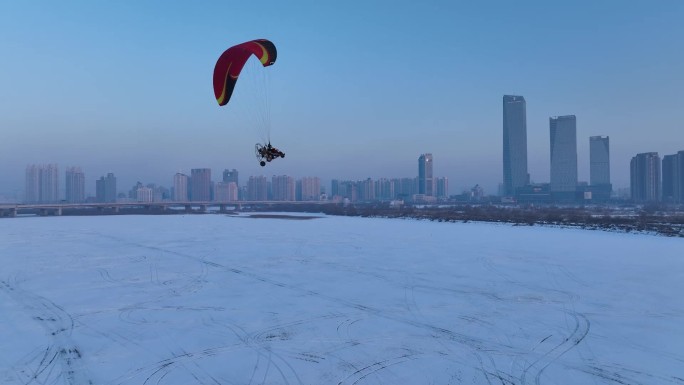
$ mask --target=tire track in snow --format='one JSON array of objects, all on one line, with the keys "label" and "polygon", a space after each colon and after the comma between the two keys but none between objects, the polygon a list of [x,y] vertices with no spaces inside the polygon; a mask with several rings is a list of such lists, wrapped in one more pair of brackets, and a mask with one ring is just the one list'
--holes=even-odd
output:
[{"label": "tire track in snow", "polygon": [[[358,310],[364,313],[414,327],[449,341],[458,343],[476,351],[477,358],[481,354],[487,355],[489,361],[493,361],[488,352],[493,351],[498,351],[502,348],[509,349],[513,347],[498,345],[479,338],[434,325],[425,321],[403,316],[349,300],[325,294],[317,291],[278,281],[248,270],[228,266],[199,257],[184,253],[153,246],[125,241],[129,245],[178,256],[199,262],[215,268],[257,281],[303,294],[327,300],[347,308]],[[495,366],[491,370],[486,368],[482,360],[479,365],[473,366],[473,368],[483,374],[489,382],[488,373],[492,372],[499,373]],[[102,235],[111,239],[119,240],[114,237]]]},{"label": "tire track in snow", "polygon": [[412,359],[412,354],[407,354],[401,356],[375,362],[357,370],[338,383],[337,385],[345,385],[349,384],[354,385],[358,384],[370,376],[375,374],[380,371],[390,367],[396,365],[406,362]]},{"label": "tire track in snow", "polygon": [[[541,376],[547,367],[569,351],[577,346],[585,339],[589,332],[591,323],[584,315],[573,311],[566,313],[573,317],[575,324],[573,331],[559,343],[545,353],[531,364],[525,368],[520,378],[521,385],[526,385],[529,373],[534,373],[534,385],[541,385]],[[543,341],[547,340],[550,337],[546,337]]]},{"label": "tire track in snow", "polygon": [[81,385],[94,383],[90,380],[83,362],[81,352],[74,342],[71,337],[74,326],[74,321],[71,315],[58,305],[46,298],[26,291],[13,284],[3,280],[0,284],[0,290],[7,292],[12,299],[22,306],[27,313],[46,330],[47,334],[51,341],[50,345],[45,349],[39,360],[33,359],[23,362],[24,366],[36,365],[32,370],[19,370],[25,378],[25,384],[30,384],[34,382],[41,384],[57,382],[62,377],[67,384]]}]

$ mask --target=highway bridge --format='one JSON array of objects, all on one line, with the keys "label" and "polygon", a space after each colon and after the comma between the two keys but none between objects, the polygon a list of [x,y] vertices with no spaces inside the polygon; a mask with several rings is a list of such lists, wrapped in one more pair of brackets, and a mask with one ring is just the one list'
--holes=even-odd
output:
[{"label": "highway bridge", "polygon": [[187,213],[205,213],[213,211],[224,212],[232,212],[252,208],[267,209],[271,207],[276,210],[280,207],[298,205],[319,205],[331,203],[326,201],[239,201],[217,202],[213,201],[203,202],[199,201],[185,202],[129,202],[95,203],[42,203],[20,204],[0,204],[0,217],[14,217],[22,215],[60,216],[64,214],[76,215],[83,214],[108,214],[131,213],[166,214],[182,212]]}]

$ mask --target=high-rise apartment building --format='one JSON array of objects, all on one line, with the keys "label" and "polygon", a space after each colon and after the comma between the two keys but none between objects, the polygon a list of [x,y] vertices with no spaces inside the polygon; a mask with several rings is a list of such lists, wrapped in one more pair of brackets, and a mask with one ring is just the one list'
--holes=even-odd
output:
[{"label": "high-rise apartment building", "polygon": [[426,153],[419,156],[418,163],[418,193],[423,194],[427,196],[434,196],[433,164],[433,159],[432,154]]},{"label": "high-rise apartment building", "polygon": [[320,187],[320,179],[317,177],[305,177],[299,180],[300,189],[300,193],[298,199],[304,201],[315,201],[320,199],[321,190]]},{"label": "high-rise apartment building", "polygon": [[40,174],[41,184],[40,182],[41,198],[41,202],[57,202],[60,200],[59,187],[59,183],[58,168],[56,164],[49,164],[42,167]]},{"label": "high-rise apartment building", "polygon": [[272,199],[275,201],[295,201],[295,188],[296,186],[294,178],[286,175],[280,176],[272,176]]},{"label": "high-rise apartment building", "polygon": [[660,158],[657,152],[649,152],[647,153],[641,153],[632,158],[630,164],[630,187],[632,200],[636,202],[655,202],[660,200],[660,189],[661,163]]},{"label": "high-rise apartment building", "polygon": [[576,195],[578,179],[577,162],[576,117],[573,114],[565,116],[550,117],[550,191],[554,200],[574,200]]},{"label": "high-rise apartment building", "polygon": [[353,181],[348,180],[342,181],[335,180],[335,183],[332,184],[333,189],[336,189],[337,193],[335,196],[342,198],[347,199],[351,202],[355,202],[359,199],[359,195],[357,183]]},{"label": "high-rise apartment building", "polygon": [[174,187],[173,196],[173,200],[179,202],[185,202],[189,201],[189,188],[188,190],[190,180],[188,176],[184,174],[180,173],[175,173],[173,181],[173,189]]},{"label": "high-rise apartment building", "polygon": [[25,200],[26,203],[53,203],[59,201],[59,185],[58,168],[56,164],[49,164],[45,165],[30,165],[26,167]]},{"label": "high-rise apartment building", "polygon": [[117,195],[116,191],[116,178],[113,173],[108,173],[106,177],[102,176],[101,178],[96,181],[96,201],[104,203],[116,202]]},{"label": "high-rise apartment building", "polygon": [[678,185],[677,181],[678,167],[678,158],[677,153],[673,155],[664,155],[662,159],[662,202],[675,203],[678,199]]},{"label": "high-rise apartment building", "polygon": [[370,178],[365,179],[367,180],[358,181],[357,186],[359,195],[358,199],[361,201],[372,201],[376,199],[375,194],[375,181]]},{"label": "high-rise apartment building", "polygon": [[523,96],[507,95],[503,95],[503,171],[504,187],[503,191],[505,196],[514,196],[518,188],[525,186],[529,183],[527,156],[526,112],[526,102]]},{"label": "high-rise apartment building", "polygon": [[268,179],[264,176],[250,176],[247,185],[246,200],[253,201],[264,201],[268,200]]},{"label": "high-rise apartment building", "polygon": [[85,177],[83,172],[80,167],[71,167],[67,169],[65,175],[65,198],[67,202],[72,203],[80,203],[85,201]]},{"label": "high-rise apartment building", "polygon": [[154,189],[148,186],[138,186],[135,192],[135,200],[139,202],[154,202],[155,200],[155,196]]},{"label": "high-rise apartment building", "polygon": [[232,181],[228,182],[219,182],[214,185],[214,200],[217,202],[233,202],[238,200],[238,188],[236,183]]},{"label": "high-rise apartment building", "polygon": [[684,151],[680,151],[676,154],[664,156],[662,162],[662,197],[664,202],[673,203],[684,203]]},{"label": "high-rise apartment building", "polygon": [[190,182],[191,186],[190,199],[197,202],[206,202],[211,201],[211,169],[207,168],[202,168],[198,169],[191,169],[191,178]]},{"label": "high-rise apartment building", "polygon": [[225,169],[223,172],[223,176],[222,181],[225,183],[234,182],[239,187],[238,172],[236,169]]},{"label": "high-rise apartment building", "polygon": [[418,179],[416,178],[402,178],[398,179],[393,179],[395,186],[395,190],[396,198],[407,200],[410,200],[413,196],[413,195],[417,194],[418,188],[417,189]]},{"label": "high-rise apartment building", "polygon": [[340,196],[340,181],[337,179],[332,179],[331,182],[331,187],[330,194],[331,192],[331,197],[335,197]]},{"label": "high-rise apartment building", "polygon": [[679,198],[675,200],[679,203],[684,203],[684,150],[677,152],[677,162],[676,181],[675,181],[677,188],[675,191],[676,195],[674,196]]},{"label": "high-rise apartment building", "polygon": [[39,203],[41,199],[40,196],[40,166],[34,165],[29,165],[26,167],[25,188],[25,194],[24,199],[25,203]]},{"label": "high-rise apartment building", "polygon": [[436,192],[435,196],[438,198],[448,198],[449,194],[448,189],[448,178],[445,177],[435,178]]},{"label": "high-rise apartment building", "polygon": [[377,200],[381,200],[385,201],[395,199],[395,184],[389,179],[385,178],[381,178],[375,182],[375,196]]}]

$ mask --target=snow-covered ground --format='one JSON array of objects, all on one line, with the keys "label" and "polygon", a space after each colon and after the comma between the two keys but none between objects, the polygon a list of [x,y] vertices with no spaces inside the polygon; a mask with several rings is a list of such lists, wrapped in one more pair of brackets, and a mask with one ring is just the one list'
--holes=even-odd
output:
[{"label": "snow-covered ground", "polygon": [[470,223],[441,223],[410,220],[327,217],[305,220],[216,215],[128,216],[19,218],[0,220],[0,384],[528,384],[684,384],[684,240],[672,238],[580,230]]}]

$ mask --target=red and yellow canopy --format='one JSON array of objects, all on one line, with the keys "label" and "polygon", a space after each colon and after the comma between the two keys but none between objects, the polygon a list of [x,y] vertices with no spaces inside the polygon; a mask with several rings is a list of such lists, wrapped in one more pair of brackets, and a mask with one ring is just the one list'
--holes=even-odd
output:
[{"label": "red and yellow canopy", "polygon": [[224,51],[217,61],[214,70],[213,83],[216,100],[220,106],[226,105],[230,99],[234,89],[237,79],[245,64],[251,55],[255,55],[260,61],[265,68],[275,63],[277,55],[276,47],[273,43],[265,39],[258,39],[233,46]]}]

